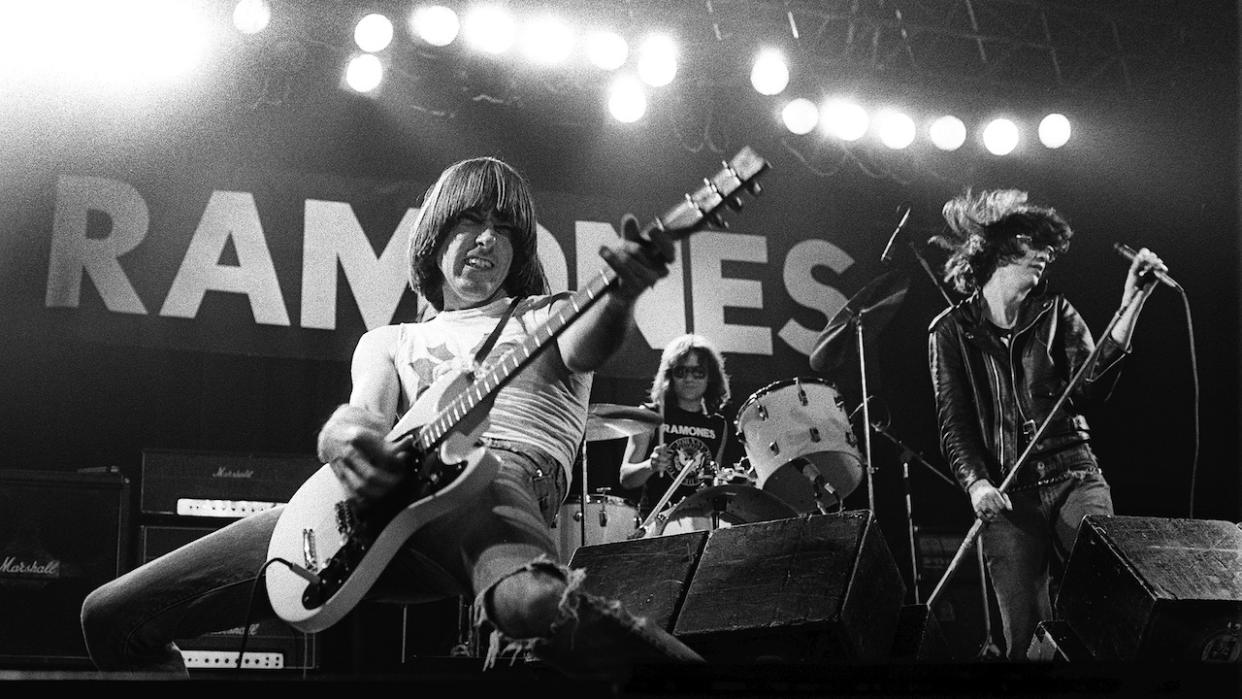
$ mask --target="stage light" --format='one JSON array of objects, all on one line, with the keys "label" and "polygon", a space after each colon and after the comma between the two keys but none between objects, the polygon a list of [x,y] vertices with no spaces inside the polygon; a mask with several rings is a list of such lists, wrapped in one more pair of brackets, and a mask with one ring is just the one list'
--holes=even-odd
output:
[{"label": "stage light", "polygon": [[777,51],[770,49],[762,51],[756,58],[750,77],[752,85],[759,94],[770,96],[779,94],[787,87],[789,80],[789,70],[783,55]]},{"label": "stage light", "polygon": [[470,11],[464,18],[463,29],[466,41],[472,48],[494,55],[503,54],[511,48],[515,40],[515,31],[513,17],[509,11],[500,6],[489,5],[478,7]]},{"label": "stage light", "polygon": [[942,151],[954,151],[963,145],[966,137],[966,128],[963,122],[955,116],[945,115],[934,120],[929,128],[929,136],[933,144]]},{"label": "stage light", "polygon": [[376,13],[365,15],[356,25],[354,32],[354,39],[356,44],[361,50],[371,53],[382,51],[391,43],[394,32],[392,23],[386,16]]},{"label": "stage light", "polygon": [[522,53],[533,61],[542,65],[555,65],[564,62],[573,50],[574,38],[572,30],[563,22],[555,17],[545,16],[534,20],[525,27],[522,36]]},{"label": "stage light", "polygon": [[438,5],[418,7],[411,13],[409,23],[411,32],[430,45],[440,47],[447,46],[455,40],[460,30],[460,21],[456,12],[446,6]]},{"label": "stage light", "polygon": [[365,93],[370,92],[377,88],[383,80],[384,68],[378,57],[369,53],[364,53],[355,57],[349,62],[346,73],[346,82],[355,91]]},{"label": "stage light", "polygon": [[865,109],[853,102],[842,99],[828,99],[821,108],[820,120],[821,128],[829,135],[848,141],[856,141],[866,133],[869,125],[869,119]]},{"label": "stage light", "polygon": [[999,118],[989,123],[985,128],[982,136],[985,148],[994,155],[1006,155],[1012,152],[1018,145],[1020,137],[1017,125],[1009,119]]},{"label": "stage light", "polygon": [[639,61],[637,67],[639,76],[644,82],[653,87],[661,87],[670,83],[675,77],[678,69],[677,60],[677,49],[672,39],[666,35],[660,34],[653,34],[644,41],[639,50]]},{"label": "stage light", "polygon": [[608,105],[609,111],[615,119],[623,123],[632,123],[642,118],[647,110],[647,100],[645,92],[641,84],[630,76],[622,76],[613,82],[609,90]]},{"label": "stage light", "polygon": [[606,30],[594,30],[588,33],[586,43],[588,57],[593,64],[602,69],[611,71],[621,67],[628,58],[628,45],[624,38],[614,32]]},{"label": "stage light", "polygon": [[1071,132],[1070,122],[1063,114],[1053,113],[1044,117],[1038,128],[1038,134],[1041,141],[1046,147],[1055,149],[1065,145],[1069,140]]},{"label": "stage light", "polygon": [[910,117],[896,110],[886,109],[877,114],[876,125],[881,142],[888,147],[895,150],[906,148],[913,142],[916,134],[916,126]]},{"label": "stage light", "polygon": [[234,8],[233,17],[234,26],[244,34],[256,34],[264,30],[269,24],[271,17],[271,9],[267,0],[240,0]]},{"label": "stage light", "polygon": [[817,124],[819,117],[819,111],[813,102],[804,98],[796,98],[785,105],[782,111],[782,120],[787,129],[794,134],[803,135],[812,131]]}]

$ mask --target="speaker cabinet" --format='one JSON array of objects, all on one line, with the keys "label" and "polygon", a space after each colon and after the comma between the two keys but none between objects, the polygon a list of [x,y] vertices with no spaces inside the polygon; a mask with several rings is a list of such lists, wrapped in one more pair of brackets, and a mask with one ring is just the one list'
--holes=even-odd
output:
[{"label": "speaker cabinet", "polygon": [[710,661],[859,662],[886,660],[891,654],[906,587],[872,512],[863,510],[736,525],[711,531],[676,621],[674,634]]},{"label": "speaker cabinet", "polygon": [[1034,662],[1085,662],[1094,660],[1091,654],[1071,627],[1066,622],[1058,620],[1046,620],[1037,624],[1027,655],[1027,659]]},{"label": "speaker cabinet", "polygon": [[91,667],[80,628],[80,607],[88,592],[127,571],[130,558],[130,484],[121,474],[22,470],[0,470],[0,661],[11,666]]},{"label": "speaker cabinet", "polygon": [[1124,661],[1147,660],[1239,662],[1242,652],[1242,531],[1232,523],[1225,521],[1094,515],[1084,518],[1067,564],[1055,605],[1057,618],[1066,621],[1098,661]]},{"label": "speaker cabinet", "polygon": [[707,532],[690,532],[681,534],[579,547],[570,561],[571,567],[584,569],[587,573],[583,583],[584,591],[621,602],[630,613],[646,618],[670,633],[685,596],[694,569],[698,563],[708,536]]},{"label": "speaker cabinet", "polygon": [[[280,620],[265,620],[251,624],[241,665],[242,669],[271,670],[294,669],[313,669],[319,666],[316,634],[303,634]],[[238,627],[208,634],[196,638],[178,639],[177,644],[188,667],[192,669],[236,668],[245,628]],[[140,545],[141,561],[146,562],[215,531],[214,527],[192,526],[141,526],[140,531]]]}]

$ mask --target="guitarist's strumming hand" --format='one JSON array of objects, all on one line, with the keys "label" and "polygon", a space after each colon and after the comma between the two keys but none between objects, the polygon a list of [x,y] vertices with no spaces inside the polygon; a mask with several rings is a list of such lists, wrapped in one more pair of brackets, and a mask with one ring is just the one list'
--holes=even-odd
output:
[{"label": "guitarist's strumming hand", "polygon": [[330,466],[334,474],[356,502],[363,504],[381,499],[399,485],[407,473],[413,438],[408,436],[395,442],[386,439],[391,427],[380,415],[359,406],[346,404],[339,406],[320,431],[318,442],[318,458]]}]

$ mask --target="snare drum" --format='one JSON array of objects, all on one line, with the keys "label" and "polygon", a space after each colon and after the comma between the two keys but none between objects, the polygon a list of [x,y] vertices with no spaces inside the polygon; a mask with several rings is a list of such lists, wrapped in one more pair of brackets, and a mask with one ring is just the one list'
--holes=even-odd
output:
[{"label": "snare drum", "polygon": [[843,400],[836,388],[824,380],[812,377],[799,377],[772,383],[751,395],[739,410],[736,422],[737,432],[757,476],[756,485],[764,491],[772,493],[801,513],[813,513],[837,505],[859,485],[863,476],[862,460]]},{"label": "snare drum", "polygon": [[[588,495],[585,522],[585,546],[623,541],[636,530],[641,522],[637,508],[624,499],[614,496],[599,494]],[[568,500],[562,505],[553,523],[553,534],[557,541],[562,563],[568,563],[577,549],[583,545],[584,521],[580,497]]]}]

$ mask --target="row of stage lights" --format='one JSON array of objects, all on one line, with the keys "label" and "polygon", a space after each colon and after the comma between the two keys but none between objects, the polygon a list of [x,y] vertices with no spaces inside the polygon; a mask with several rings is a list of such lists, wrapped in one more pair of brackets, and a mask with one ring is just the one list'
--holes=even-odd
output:
[{"label": "row of stage lights", "polygon": [[[629,44],[622,35],[602,28],[583,33],[579,41],[572,26],[551,15],[544,15],[521,22],[503,6],[479,4],[462,15],[444,5],[414,6],[404,20],[411,37],[433,47],[446,47],[460,38],[469,48],[499,57],[515,50],[537,66],[554,67],[569,61],[577,44],[584,48],[585,58],[599,70],[616,73],[609,90],[608,107],[613,118],[622,123],[638,122],[648,110],[648,89],[665,87],[676,78],[678,67],[676,43],[667,34],[649,34],[638,47],[633,73],[621,71],[629,59]],[[921,130],[912,117],[895,108],[882,108],[872,115],[855,101],[833,97],[819,104],[800,96],[786,101],[780,111],[780,119],[791,134],[805,135],[815,131],[850,143],[871,134],[889,149],[900,150],[913,144]],[[391,46],[396,33],[393,21],[384,14],[371,13],[358,20],[352,36],[359,50],[346,67],[345,84],[364,94],[378,89],[384,78],[384,64],[379,55]],[[761,95],[776,97],[785,92],[791,75],[785,57],[776,49],[764,49],[754,58],[750,78],[752,86]],[[969,132],[964,122],[954,115],[939,115],[928,119],[922,130],[929,141],[941,151],[954,151],[964,146]],[[1020,124],[1004,117],[989,121],[977,134],[982,146],[995,155],[1005,155],[1015,150],[1023,140]],[[267,0],[240,0],[233,15],[238,29],[249,34],[262,31],[271,16]],[[1042,118],[1036,133],[1046,148],[1060,148],[1070,140],[1070,123],[1064,115],[1053,113]]]}]

